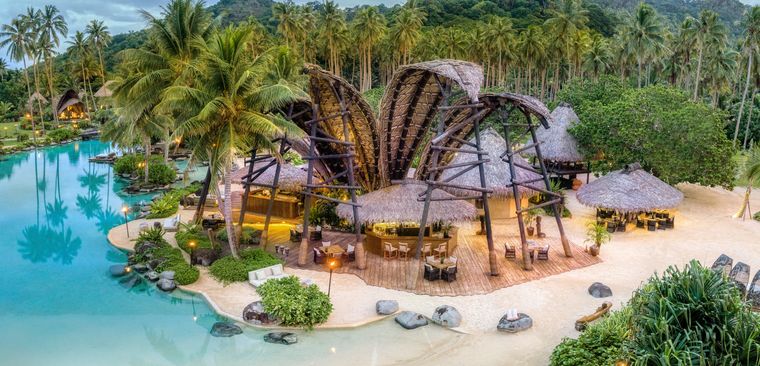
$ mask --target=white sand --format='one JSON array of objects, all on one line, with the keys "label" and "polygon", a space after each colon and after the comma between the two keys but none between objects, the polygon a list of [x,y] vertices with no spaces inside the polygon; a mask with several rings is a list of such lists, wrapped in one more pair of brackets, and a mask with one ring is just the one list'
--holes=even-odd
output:
[{"label": "white sand", "polygon": [[[381,299],[397,299],[404,310],[412,310],[430,316],[438,305],[448,304],[458,308],[464,319],[460,331],[472,334],[453,348],[422,356],[416,364],[440,365],[445,364],[487,365],[496,364],[521,365],[546,365],[552,349],[565,336],[575,337],[574,320],[593,311],[603,302],[587,294],[586,290],[592,282],[603,282],[612,288],[614,296],[610,299],[616,308],[629,299],[633,291],[654,272],[661,272],[670,265],[682,265],[695,258],[708,266],[722,253],[749,264],[754,271],[760,269],[760,223],[751,220],[743,221],[730,218],[740,205],[742,190],[728,191],[691,185],[679,185],[686,198],[677,213],[675,230],[651,232],[640,229],[615,234],[611,243],[603,247],[600,255],[603,263],[499,290],[487,295],[452,297],[421,296],[404,292],[369,286],[356,276],[333,274],[332,299],[335,309],[325,326],[336,327],[356,325],[375,320],[374,303]],[[246,284],[222,286],[202,272],[201,280],[185,288],[203,293],[213,301],[218,311],[239,319],[242,307],[257,299],[254,289]],[[573,191],[568,193],[568,207],[575,217],[563,220],[568,236],[574,243],[584,243],[586,223],[593,219],[594,211],[578,204]],[[517,334],[496,333],[495,326],[508,308],[515,308],[530,315],[534,321],[533,329]],[[288,268],[286,272],[313,279],[322,289],[327,290],[328,273]],[[122,225],[109,234],[109,240],[117,246],[131,248],[131,243],[125,240]],[[760,196],[756,194],[752,201],[753,210],[760,210]],[[546,232],[556,231],[552,220],[544,220]],[[129,226],[136,233],[137,224]]]}]

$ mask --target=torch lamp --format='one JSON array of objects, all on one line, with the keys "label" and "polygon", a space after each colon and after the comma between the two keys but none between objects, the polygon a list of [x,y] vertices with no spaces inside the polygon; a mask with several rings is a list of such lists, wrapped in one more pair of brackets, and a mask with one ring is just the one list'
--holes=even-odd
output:
[{"label": "torch lamp", "polygon": [[128,239],[130,237],[129,233],[128,220],[127,215],[129,210],[128,206],[123,206],[121,210],[122,210],[124,216],[126,229]]},{"label": "torch lamp", "polygon": [[337,260],[338,259],[331,258],[327,263],[329,270],[330,275],[329,273],[328,290],[328,297],[330,297],[331,289],[331,285],[333,270],[337,268],[339,264]]},{"label": "torch lamp", "polygon": [[190,250],[190,259],[191,265],[195,264],[194,252],[197,244],[195,241],[192,240],[188,242],[189,252]]}]

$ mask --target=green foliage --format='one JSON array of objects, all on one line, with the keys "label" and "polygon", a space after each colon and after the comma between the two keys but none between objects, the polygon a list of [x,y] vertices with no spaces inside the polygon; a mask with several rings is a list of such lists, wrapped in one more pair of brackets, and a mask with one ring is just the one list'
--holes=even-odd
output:
[{"label": "green foliage", "polygon": [[670,184],[688,182],[711,186],[732,187],[735,173],[736,165],[733,159],[733,149],[723,130],[726,120],[725,113],[701,103],[691,102],[686,94],[674,88],[659,86],[621,90],[618,84],[610,79],[603,79],[598,83],[587,81],[576,81],[569,84],[559,95],[560,100],[572,102],[581,122],[571,129],[585,155],[597,158],[598,162],[592,166],[603,173],[620,168],[627,163],[640,162],[644,168]]},{"label": "green foliage", "polygon": [[614,365],[616,361],[623,359],[629,359],[625,345],[631,334],[629,327],[631,316],[631,308],[626,308],[612,313],[608,316],[596,322],[590,324],[586,330],[576,339],[566,338],[553,350],[550,360],[550,365],[559,366]]},{"label": "green foliage", "polygon": [[284,154],[283,158],[287,161],[296,166],[304,164],[305,160],[297,153],[293,151],[288,151],[288,152]]},{"label": "green foliage", "polygon": [[[321,224],[325,223],[332,226],[339,226],[342,220],[337,214],[336,209],[336,204],[327,200],[315,199],[310,210],[310,219],[313,224]],[[340,194],[336,192],[329,192],[328,196],[340,197]]]},{"label": "green foliage", "polygon": [[280,320],[282,325],[302,327],[313,330],[314,325],[326,322],[333,309],[329,297],[313,284],[305,287],[301,285],[298,278],[294,276],[270,280],[258,287],[257,291],[261,297],[265,311]]},{"label": "green foliage", "polygon": [[26,142],[30,140],[30,136],[26,134],[18,134],[16,137],[16,141],[19,142]]},{"label": "green foliage", "polygon": [[152,227],[148,229],[140,232],[136,241],[136,247],[146,242],[155,244],[160,245],[164,244],[168,244],[163,236],[165,232],[162,228]]},{"label": "green foliage", "polygon": [[175,271],[175,282],[180,285],[185,285],[193,283],[199,279],[199,270],[186,262],[180,250],[171,246],[163,237],[164,231],[160,228],[151,228],[140,233],[135,246],[136,251],[140,253],[140,248],[146,243],[151,243],[157,246],[152,249],[143,252],[135,258],[137,262],[143,262],[147,260],[147,254],[151,254],[153,259],[160,259],[161,263],[156,269],[157,272],[168,271]]},{"label": "green foliage", "polygon": [[189,253],[191,248],[187,244],[192,241],[196,243],[195,249],[212,248],[213,244],[209,239],[207,234],[203,230],[201,226],[197,224],[187,224],[181,223],[178,232],[174,235],[179,248]]},{"label": "green foliage", "polygon": [[178,211],[180,199],[197,190],[201,186],[198,184],[193,184],[183,188],[175,188],[165,193],[151,204],[151,210],[147,218],[151,219],[158,218],[164,218],[172,216]]},{"label": "green foliage", "polygon": [[381,86],[374,88],[370,89],[363,93],[365,99],[375,113],[375,115],[379,113],[380,102],[384,93],[385,88]]},{"label": "green foliage", "polygon": [[142,157],[134,154],[128,154],[121,157],[117,158],[114,163],[113,168],[115,173],[120,175],[125,174],[135,174],[138,169],[138,164],[144,160]]},{"label": "green foliage", "polygon": [[753,216],[753,219],[757,221],[760,221],[760,211],[756,212]]},{"label": "green foliage", "polygon": [[[197,281],[199,277],[199,270],[195,267],[182,260],[183,261],[174,261],[170,262],[164,266],[162,263],[163,270],[174,271],[175,275],[174,279],[177,284],[182,285],[186,285],[191,284]],[[175,252],[179,252],[179,249],[174,248]]]},{"label": "green foliage", "polygon": [[[256,245],[260,244],[261,237],[262,235],[262,231],[245,225],[242,229],[241,234],[239,240],[239,244],[244,245]],[[228,242],[227,231],[223,229],[217,232],[216,236],[218,240]]]},{"label": "green foliage", "polygon": [[600,223],[593,221],[587,225],[586,238],[585,242],[600,246],[610,241],[611,235],[607,230],[606,226],[602,223]]},{"label": "green foliage", "polygon": [[53,141],[57,143],[62,141],[74,139],[74,138],[78,137],[78,133],[71,129],[63,127],[63,128],[56,129],[47,133],[47,137]]},{"label": "green foliage", "polygon": [[236,259],[231,256],[224,257],[214,262],[210,267],[210,272],[213,277],[225,284],[233,282],[242,282],[248,280],[248,272],[282,263],[283,262],[273,255],[261,249],[247,249],[240,252],[240,259]]},{"label": "green foliage", "polygon": [[[175,181],[176,177],[176,171],[172,167],[165,163],[161,157],[155,156],[149,159],[148,178],[149,183],[157,185],[166,185]],[[144,178],[144,169],[137,169],[137,173],[140,178]]]}]

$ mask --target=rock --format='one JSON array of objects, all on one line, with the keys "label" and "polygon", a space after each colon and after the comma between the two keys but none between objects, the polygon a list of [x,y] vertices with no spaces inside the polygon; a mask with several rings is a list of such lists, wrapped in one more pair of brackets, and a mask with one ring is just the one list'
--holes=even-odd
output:
[{"label": "rock", "polygon": [[599,282],[594,282],[588,289],[588,293],[595,298],[603,298],[612,296],[612,291],[608,286],[603,284]]},{"label": "rock", "polygon": [[148,251],[149,251],[158,247],[156,244],[149,242],[144,242],[144,243],[136,248],[135,249],[135,253],[138,254],[143,254]]},{"label": "rock", "polygon": [[216,322],[212,327],[210,334],[215,337],[231,337],[235,335],[242,334],[243,332],[241,328],[233,323],[229,322]]},{"label": "rock", "polygon": [[394,313],[399,310],[399,306],[397,300],[379,300],[376,304],[376,313],[379,315],[389,315]]},{"label": "rock", "polygon": [[157,283],[157,287],[161,290],[167,292],[173,291],[176,287],[176,283],[171,279],[160,278]]},{"label": "rock", "polygon": [[750,266],[742,262],[738,262],[729,273],[729,276],[739,289],[743,297],[746,293],[750,275]]},{"label": "rock", "polygon": [[711,268],[716,271],[721,272],[725,275],[729,275],[733,262],[732,258],[722,253],[716,260],[713,264]]},{"label": "rock", "polygon": [[159,274],[155,271],[151,270],[146,273],[145,276],[149,281],[154,282],[158,280],[159,278]]},{"label": "rock", "polygon": [[123,265],[119,264],[120,265],[111,265],[109,269],[111,276],[116,277],[120,277],[125,275],[129,273],[130,271],[128,266]]},{"label": "rock", "polygon": [[160,273],[159,278],[162,279],[174,280],[175,272],[173,271],[164,271]]},{"label": "rock", "polygon": [[509,320],[506,314],[501,318],[497,326],[497,330],[502,332],[515,333],[531,328],[533,324],[532,318],[526,314],[522,313],[518,313],[518,318],[515,320]]},{"label": "rock", "polygon": [[261,301],[256,301],[247,305],[243,310],[242,316],[245,321],[257,325],[265,325],[274,323],[276,319],[265,312]]},{"label": "rock", "polygon": [[270,343],[278,344],[289,345],[297,343],[297,337],[294,333],[286,332],[272,332],[264,335],[264,341]]},{"label": "rock", "polygon": [[395,317],[395,321],[405,329],[414,329],[429,324],[426,318],[420,314],[410,311],[404,311]]},{"label": "rock", "polygon": [[754,310],[755,309],[760,309],[760,270],[755,275],[749,288],[747,292],[747,299]]},{"label": "rock", "polygon": [[436,308],[431,319],[435,323],[448,328],[458,327],[461,323],[462,317],[456,308],[448,305],[444,305]]},{"label": "rock", "polygon": [[149,269],[154,270],[158,268],[165,260],[163,259],[152,259],[147,262],[147,264]]},{"label": "rock", "polygon": [[208,248],[201,248],[194,251],[193,255],[195,264],[199,264],[203,266],[210,266],[215,261],[219,258],[219,256],[216,250]]},{"label": "rock", "polygon": [[147,265],[143,263],[139,263],[132,266],[132,269],[138,273],[142,274],[147,272],[149,269]]}]

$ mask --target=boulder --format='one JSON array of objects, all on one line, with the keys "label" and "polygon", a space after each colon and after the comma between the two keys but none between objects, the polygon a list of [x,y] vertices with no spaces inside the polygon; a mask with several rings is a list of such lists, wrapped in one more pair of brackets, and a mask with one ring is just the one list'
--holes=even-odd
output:
[{"label": "boulder", "polygon": [[109,271],[112,277],[120,277],[125,275],[129,273],[130,271],[127,266],[119,264],[120,265],[114,265],[110,266]]},{"label": "boulder", "polygon": [[760,270],[755,275],[749,288],[747,292],[747,299],[754,310],[755,309],[760,309]]},{"label": "boulder", "polygon": [[148,251],[154,249],[158,247],[156,244],[149,242],[145,242],[135,248],[135,253],[138,254],[143,254]]},{"label": "boulder", "polygon": [[167,292],[173,291],[176,287],[176,283],[171,279],[160,278],[157,283],[157,287],[161,290]]},{"label": "boulder", "polygon": [[132,269],[138,273],[142,274],[147,272],[149,269],[147,265],[143,263],[139,263],[132,266]]},{"label": "boulder", "polygon": [[395,316],[395,321],[405,329],[414,329],[429,324],[426,318],[420,314],[414,312],[408,311],[404,311]]},{"label": "boulder", "polygon": [[164,271],[160,273],[159,278],[161,279],[174,280],[175,272],[173,271]]},{"label": "boulder", "polygon": [[444,305],[436,308],[431,319],[435,323],[442,326],[450,328],[456,327],[460,326],[462,319],[461,315],[456,308],[448,305]]},{"label": "boulder", "polygon": [[242,334],[243,332],[241,328],[233,323],[229,322],[217,322],[211,327],[210,334],[215,337],[231,337],[235,335]]},{"label": "boulder", "polygon": [[721,254],[716,260],[713,264],[711,268],[716,271],[721,272],[725,275],[729,275],[731,269],[733,264],[733,259],[725,254]]},{"label": "boulder", "polygon": [[503,332],[511,333],[515,333],[531,328],[533,324],[532,318],[527,315],[523,313],[518,313],[518,318],[514,320],[509,320],[506,314],[501,318],[497,326],[497,330]]},{"label": "boulder", "polygon": [[732,269],[729,274],[730,279],[735,283],[737,287],[740,291],[743,297],[746,293],[750,275],[750,266],[742,262],[738,262]]},{"label": "boulder", "polygon": [[243,310],[242,316],[245,321],[257,325],[266,325],[274,323],[277,320],[264,311],[263,304],[261,301],[256,301],[247,305]]},{"label": "boulder", "polygon": [[608,286],[603,284],[599,282],[594,282],[588,289],[588,293],[595,298],[603,298],[612,296],[612,291]]},{"label": "boulder", "polygon": [[399,306],[397,300],[379,300],[376,304],[376,313],[379,315],[391,315],[399,310]]},{"label": "boulder", "polygon": [[195,264],[199,264],[203,266],[210,266],[215,261],[219,258],[219,256],[216,250],[208,248],[201,248],[194,251],[193,255]]},{"label": "boulder", "polygon": [[159,274],[155,271],[151,270],[146,273],[145,276],[149,281],[154,282],[158,280],[159,278]]},{"label": "boulder", "polygon": [[152,259],[147,262],[149,269],[154,270],[158,268],[165,260],[162,258],[158,258],[160,259]]},{"label": "boulder", "polygon": [[269,332],[264,337],[264,341],[270,343],[288,345],[294,344],[298,341],[297,337],[294,333],[286,332]]}]

